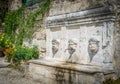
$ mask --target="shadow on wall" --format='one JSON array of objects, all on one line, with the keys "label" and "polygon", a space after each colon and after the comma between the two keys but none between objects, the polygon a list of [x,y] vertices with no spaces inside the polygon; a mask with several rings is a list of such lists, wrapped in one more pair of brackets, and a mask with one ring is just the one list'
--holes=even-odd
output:
[{"label": "shadow on wall", "polygon": [[0,0],[0,18],[2,21],[3,23],[5,16],[5,15],[8,10],[9,4],[10,6],[9,0]]},{"label": "shadow on wall", "polygon": [[109,79],[103,82],[103,84],[120,84],[120,78],[116,80]]}]

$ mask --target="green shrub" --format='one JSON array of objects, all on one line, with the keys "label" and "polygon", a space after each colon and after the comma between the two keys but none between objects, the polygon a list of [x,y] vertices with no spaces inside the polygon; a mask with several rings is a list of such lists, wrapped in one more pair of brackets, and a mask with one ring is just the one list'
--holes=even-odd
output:
[{"label": "green shrub", "polygon": [[37,47],[35,46],[34,46],[31,48],[30,48],[26,46],[17,46],[16,49],[16,51],[13,51],[9,53],[7,57],[9,58],[7,59],[13,63],[20,63],[22,61],[26,62],[27,61],[33,59],[37,59],[39,56],[39,52]]}]

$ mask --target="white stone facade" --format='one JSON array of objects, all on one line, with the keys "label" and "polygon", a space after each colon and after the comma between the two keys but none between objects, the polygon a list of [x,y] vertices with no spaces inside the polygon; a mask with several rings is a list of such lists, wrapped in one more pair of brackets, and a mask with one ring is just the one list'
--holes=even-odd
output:
[{"label": "white stone facade", "polygon": [[[116,69],[115,67],[117,66],[119,62],[114,59],[115,55],[114,53],[116,48],[115,45],[116,44],[114,40],[115,40],[114,35],[116,27],[115,24],[115,17],[109,6],[105,7],[102,7],[94,9],[77,12],[73,13],[63,14],[59,15],[49,16],[46,21],[46,57],[40,60],[34,60],[30,62],[30,72],[34,79],[38,80],[43,84],[94,84],[102,84],[102,80],[103,81],[110,78],[113,79],[117,78]],[[47,81],[43,81],[45,77]]]},{"label": "white stone facade", "polygon": [[[67,61],[70,55],[69,51],[70,51],[68,47],[69,47],[69,40],[75,40],[76,42],[76,47],[75,51],[72,55],[71,57],[75,63],[83,64],[87,64],[92,63],[98,65],[104,65],[113,63],[113,59],[114,49],[113,42],[114,24],[114,17],[111,15],[106,16],[108,17],[99,16],[96,14],[92,14],[92,12],[98,12],[98,14],[102,14],[103,12],[101,11],[105,11],[109,9],[104,7],[102,8],[94,9],[92,10],[84,11],[73,13],[61,15],[50,17],[48,17],[47,22],[47,27],[46,31],[47,35],[47,39],[46,43],[47,49],[46,57],[48,58],[52,58],[52,39],[58,39],[60,40],[59,49],[53,59],[55,58],[58,60],[63,61]],[[88,47],[89,47],[89,40],[91,39],[95,39],[99,42],[98,45],[98,50],[92,57],[91,62],[89,61],[91,55],[90,55]],[[84,18],[87,16],[91,16],[91,15],[95,16],[94,19],[90,18]],[[70,20],[68,22],[68,19],[72,19]],[[109,15],[109,11],[107,11],[108,13]],[[80,18],[82,19],[79,19]]]}]

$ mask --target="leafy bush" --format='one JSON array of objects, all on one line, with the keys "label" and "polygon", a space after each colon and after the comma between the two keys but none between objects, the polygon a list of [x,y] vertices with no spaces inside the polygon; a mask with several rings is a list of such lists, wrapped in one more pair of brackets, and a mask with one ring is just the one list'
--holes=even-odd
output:
[{"label": "leafy bush", "polygon": [[18,47],[13,46],[12,48],[9,48],[4,51],[6,52],[4,52],[7,57],[10,62],[11,60],[11,63],[19,63],[23,61],[25,62],[31,59],[37,59],[39,56],[39,52],[37,47],[35,46],[32,48],[30,48],[26,46],[16,46]]},{"label": "leafy bush", "polygon": [[[37,9],[33,12],[32,12],[26,16],[25,13],[25,9],[26,8],[22,7],[17,10],[15,10],[7,12],[4,23],[5,23],[4,30],[5,33],[12,38],[11,46],[9,45],[8,47],[6,44],[2,44],[6,42],[0,43],[1,47],[7,46],[7,47],[4,52],[4,53],[10,62],[11,61],[13,63],[20,63],[22,61],[26,61],[32,59],[37,59],[39,55],[38,48],[34,46],[33,48],[25,47],[27,46],[22,46],[23,41],[26,37],[26,39],[31,39],[33,35],[34,31],[36,31],[36,28],[34,28],[34,24],[38,15],[41,15],[41,21],[43,21],[44,16],[48,13],[50,8],[51,0],[42,0],[39,8]],[[27,1],[25,0],[21,0],[25,2]],[[9,41],[6,43],[10,43]],[[2,39],[4,38],[2,37],[1,37]],[[34,0],[37,1],[39,0]]]}]

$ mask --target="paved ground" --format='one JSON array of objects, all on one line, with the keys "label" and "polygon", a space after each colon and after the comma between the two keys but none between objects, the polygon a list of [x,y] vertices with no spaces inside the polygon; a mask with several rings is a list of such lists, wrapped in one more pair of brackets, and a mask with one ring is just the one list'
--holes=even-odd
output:
[{"label": "paved ground", "polygon": [[10,68],[0,68],[0,84],[40,84],[40,83],[33,81],[33,79],[26,73],[25,75],[24,71],[20,71],[16,69]]}]

